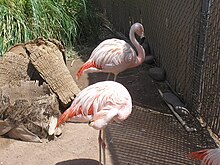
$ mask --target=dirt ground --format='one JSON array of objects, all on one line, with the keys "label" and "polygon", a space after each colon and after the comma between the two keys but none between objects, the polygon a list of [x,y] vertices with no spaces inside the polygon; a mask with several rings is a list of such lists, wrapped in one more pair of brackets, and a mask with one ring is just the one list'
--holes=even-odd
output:
[{"label": "dirt ground", "polygon": [[[78,164],[89,165],[94,165],[98,164],[98,145],[97,138],[99,132],[90,127],[85,123],[66,123],[63,129],[63,134],[55,140],[49,142],[44,140],[43,143],[36,143],[26,142],[10,139],[0,138],[0,165],[74,165]],[[117,81],[120,82],[128,88],[131,94],[133,99],[133,103],[144,107],[158,110],[165,113],[170,113],[162,100],[153,84],[147,75],[148,65],[144,64],[142,66],[132,69],[128,70],[123,73],[119,74]],[[90,84],[92,84],[95,82],[105,80],[107,74],[101,73],[97,73],[99,74],[85,75],[77,82],[79,87],[82,89]],[[70,67],[70,61],[68,61],[68,67],[74,78],[77,69],[81,66],[83,62],[81,59],[77,59],[74,63],[73,67]],[[113,158],[107,147],[107,164],[111,165]]]}]

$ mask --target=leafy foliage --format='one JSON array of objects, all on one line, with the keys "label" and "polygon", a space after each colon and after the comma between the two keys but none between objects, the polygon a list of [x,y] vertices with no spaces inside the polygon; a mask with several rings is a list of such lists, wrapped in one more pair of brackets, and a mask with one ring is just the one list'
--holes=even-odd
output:
[{"label": "leafy foliage", "polygon": [[78,42],[92,38],[97,37],[100,21],[90,3],[86,0],[9,0],[0,0],[0,55],[4,53],[8,48],[17,43],[24,42],[33,39],[37,37],[42,36],[46,38],[54,38],[59,40],[63,42],[66,47],[71,47]]}]

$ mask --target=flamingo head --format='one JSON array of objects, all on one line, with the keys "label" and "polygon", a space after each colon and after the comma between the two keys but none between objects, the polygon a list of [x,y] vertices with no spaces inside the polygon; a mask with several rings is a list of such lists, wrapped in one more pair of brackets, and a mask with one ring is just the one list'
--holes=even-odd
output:
[{"label": "flamingo head", "polygon": [[140,39],[140,44],[142,44],[144,42],[145,38],[144,29],[143,25],[139,23],[136,23],[132,25],[132,29],[133,28],[135,33],[139,36],[141,40]]},{"label": "flamingo head", "polygon": [[132,25],[134,29],[134,31],[140,38],[144,38],[145,37],[144,33],[144,29],[143,25],[139,23],[136,23]]},{"label": "flamingo head", "polygon": [[90,120],[88,124],[95,129],[100,130],[105,128],[108,124],[112,122],[114,117],[118,114],[118,109],[114,108],[106,107],[106,109],[103,109],[98,112],[94,115],[92,120]]}]

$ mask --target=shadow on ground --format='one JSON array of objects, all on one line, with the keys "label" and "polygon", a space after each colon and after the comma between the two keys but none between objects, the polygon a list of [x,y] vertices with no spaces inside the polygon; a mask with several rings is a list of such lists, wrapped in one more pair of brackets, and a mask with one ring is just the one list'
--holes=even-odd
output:
[{"label": "shadow on ground", "polygon": [[99,162],[95,160],[91,159],[74,159],[72,160],[68,160],[56,163],[55,165],[99,165]]}]

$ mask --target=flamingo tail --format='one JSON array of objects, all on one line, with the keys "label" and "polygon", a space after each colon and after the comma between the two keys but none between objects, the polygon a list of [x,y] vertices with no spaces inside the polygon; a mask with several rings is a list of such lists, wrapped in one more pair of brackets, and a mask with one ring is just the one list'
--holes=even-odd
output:
[{"label": "flamingo tail", "polygon": [[203,160],[204,158],[208,153],[207,154],[208,149],[204,149],[204,150],[193,152],[189,154],[188,155],[189,158],[200,160]]},{"label": "flamingo tail", "polygon": [[68,109],[62,114],[58,120],[56,128],[57,127],[59,127],[62,123],[66,122],[66,121],[74,116],[74,111],[70,108]]},{"label": "flamingo tail", "polygon": [[76,75],[76,79],[78,80],[81,75],[82,75],[85,70],[94,67],[92,68],[97,68],[97,64],[96,66],[95,62],[91,61],[87,61],[89,62],[84,63],[78,71]]}]

